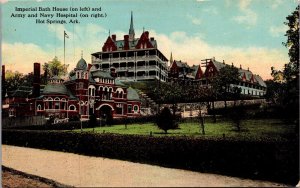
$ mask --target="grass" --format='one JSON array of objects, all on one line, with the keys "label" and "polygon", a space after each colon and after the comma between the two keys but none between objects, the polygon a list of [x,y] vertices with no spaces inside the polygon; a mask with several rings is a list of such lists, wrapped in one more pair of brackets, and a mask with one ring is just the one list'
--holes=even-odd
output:
[{"label": "grass", "polygon": [[[168,130],[168,134],[164,134],[164,131],[159,129],[154,123],[136,124],[132,124],[128,125],[126,130],[125,125],[118,125],[102,127],[96,127],[95,130],[96,133],[113,133],[118,134],[141,135],[148,135],[152,134],[152,136],[179,136],[202,137],[223,137],[223,133],[225,137],[235,137],[253,139],[262,139],[266,138],[277,139],[286,138],[290,135],[294,133],[294,126],[285,124],[279,120],[273,119],[265,119],[261,120],[246,120],[242,121],[242,128],[240,132],[237,132],[235,128],[230,121],[220,121],[216,123],[208,122],[205,123],[205,130],[206,134],[202,135],[199,124],[196,122],[190,122],[180,123],[179,129],[172,130]],[[94,130],[91,128],[86,128],[82,130],[86,132],[90,132]],[[74,132],[80,132],[81,130],[78,129]]]}]

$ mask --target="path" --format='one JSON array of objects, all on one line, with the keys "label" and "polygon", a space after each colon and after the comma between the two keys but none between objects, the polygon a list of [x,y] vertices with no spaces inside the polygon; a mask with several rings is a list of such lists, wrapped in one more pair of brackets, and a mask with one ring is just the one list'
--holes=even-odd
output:
[{"label": "path", "polygon": [[150,187],[157,186],[178,186],[176,187],[191,186],[196,187],[203,186],[207,187],[208,186],[228,186],[232,187],[243,186],[252,186],[265,187],[283,186],[285,185],[270,182],[250,180],[211,174],[201,173],[149,165],[97,157],[92,157],[69,153],[60,152],[12,146],[2,145],[2,165],[27,173],[47,178],[67,185],[85,187],[109,187],[124,186],[128,187],[133,186],[137,187],[142,186]]}]

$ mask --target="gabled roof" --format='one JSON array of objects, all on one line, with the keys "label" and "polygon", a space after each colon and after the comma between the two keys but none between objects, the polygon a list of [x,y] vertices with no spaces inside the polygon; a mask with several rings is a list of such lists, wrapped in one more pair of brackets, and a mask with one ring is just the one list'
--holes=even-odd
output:
[{"label": "gabled roof", "polygon": [[212,59],[211,61],[216,68],[218,72],[221,68],[222,68],[226,66],[226,64],[220,62],[215,60],[216,59]]},{"label": "gabled roof", "polygon": [[259,75],[254,75],[254,77],[259,85],[263,87],[267,87],[265,82],[263,80]]},{"label": "gabled roof", "polygon": [[[128,41],[128,45],[129,45],[127,50],[131,50],[138,49],[137,46],[139,43],[140,42],[148,42],[151,44],[147,47],[150,48],[157,48],[157,41],[152,38],[149,39],[148,36],[148,32],[146,31],[142,33],[140,38],[136,38],[131,41]],[[125,40],[116,40],[114,41],[109,35],[108,37],[105,44],[107,43],[111,43],[111,42],[116,46],[116,50],[119,51],[120,51],[124,50],[125,44]],[[147,32],[147,36],[146,34]]]},{"label": "gabled roof", "polygon": [[189,68],[189,67],[186,62],[182,62],[180,59],[180,61],[174,60],[174,64],[175,62],[178,68],[179,66],[181,68],[182,67]]},{"label": "gabled roof", "polygon": [[200,66],[198,65],[194,65],[191,67],[193,70],[192,74],[191,72],[192,76],[196,77],[198,70]]},{"label": "gabled roof", "polygon": [[239,68],[238,70],[240,74],[241,77],[239,78],[242,78],[244,74],[246,76],[246,80],[249,81],[250,81],[251,78],[253,74],[251,71],[242,69]]}]

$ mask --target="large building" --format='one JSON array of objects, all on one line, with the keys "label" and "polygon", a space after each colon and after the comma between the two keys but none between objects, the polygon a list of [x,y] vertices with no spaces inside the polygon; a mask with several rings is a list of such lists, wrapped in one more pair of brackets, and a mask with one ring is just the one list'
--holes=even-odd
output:
[{"label": "large building", "polygon": [[[245,95],[256,96],[264,96],[266,93],[267,86],[266,85],[262,78],[258,75],[252,73],[249,69],[245,70],[240,66],[238,69],[240,77],[240,82],[237,84],[233,84],[231,85],[236,86],[241,89],[241,94]],[[226,65],[224,61],[222,62],[216,61],[213,57],[212,59],[208,59],[206,62],[206,69],[204,73],[205,78],[208,80],[213,77],[218,75],[221,68],[225,67]]]},{"label": "large building", "polygon": [[92,62],[93,66],[91,70],[93,71],[100,70],[110,70],[110,68],[114,68],[116,72],[116,76],[121,80],[126,81],[136,81],[153,80],[157,80],[166,81],[168,76],[167,69],[167,64],[168,60],[162,53],[158,48],[157,42],[153,37],[149,37],[149,32],[144,30],[140,37],[141,38],[136,38],[133,23],[133,18],[131,12],[131,19],[129,33],[128,35],[124,35],[124,38],[120,40],[117,40],[117,36],[114,34],[108,37],[102,48],[102,52],[97,52],[92,54]]},{"label": "large building", "polygon": [[78,62],[75,69],[70,72],[69,80],[64,80],[57,76],[52,77],[42,91],[40,89],[40,63],[34,63],[34,80],[33,87],[28,89],[21,87],[8,98],[9,110],[10,116],[18,117],[23,116],[43,115],[47,118],[53,117],[58,120],[62,120],[66,121],[77,118],[84,119],[88,119],[91,114],[95,114],[96,118],[104,118],[108,117],[117,118],[135,117],[140,115],[140,99],[137,91],[130,87],[127,87],[117,79],[116,80],[114,70],[108,71],[99,70],[91,72],[90,67],[82,57]]}]

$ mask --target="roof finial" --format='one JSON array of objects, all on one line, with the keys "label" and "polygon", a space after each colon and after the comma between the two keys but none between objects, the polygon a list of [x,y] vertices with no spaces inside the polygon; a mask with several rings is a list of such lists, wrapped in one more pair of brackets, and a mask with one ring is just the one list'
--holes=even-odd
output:
[{"label": "roof finial", "polygon": [[144,32],[144,26],[143,28],[143,34]]},{"label": "roof finial", "polygon": [[81,50],[81,58],[83,58],[83,50]]},{"label": "roof finial", "polygon": [[109,37],[110,35],[110,28],[109,30]]}]

